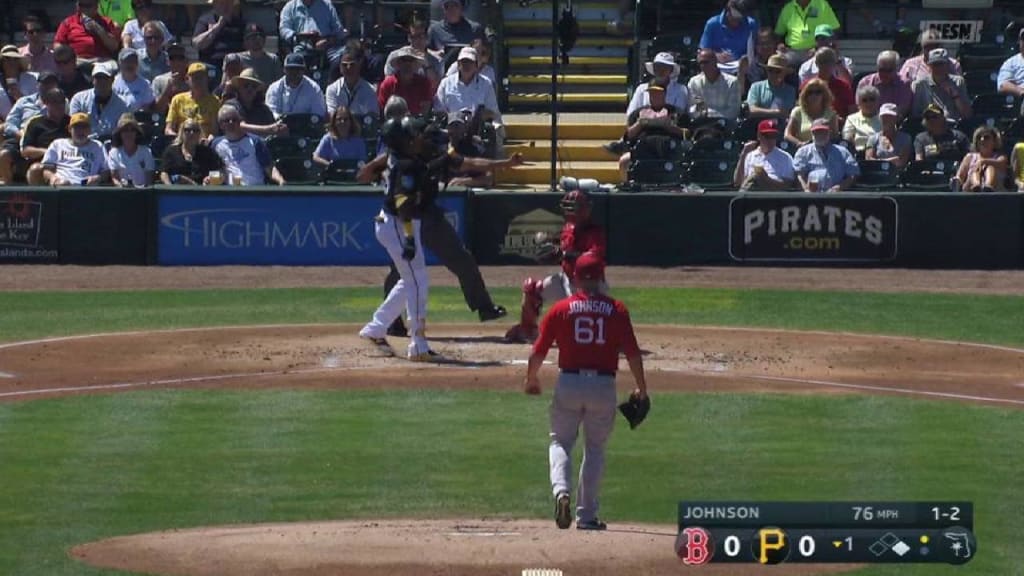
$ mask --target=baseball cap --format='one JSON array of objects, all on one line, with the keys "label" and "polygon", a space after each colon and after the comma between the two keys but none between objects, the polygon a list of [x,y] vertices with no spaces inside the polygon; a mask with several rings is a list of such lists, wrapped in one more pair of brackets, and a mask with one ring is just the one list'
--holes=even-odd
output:
[{"label": "baseball cap", "polygon": [[201,62],[194,62],[188,66],[187,70],[187,74],[190,75],[200,73],[207,73],[208,71],[206,65]]},{"label": "baseball cap", "polygon": [[132,58],[138,59],[138,54],[134,49],[130,48],[124,48],[119,52],[118,57],[118,62],[124,62],[129,59]]},{"label": "baseball cap", "polygon": [[575,278],[581,280],[600,280],[603,276],[605,267],[604,263],[598,255],[592,251],[587,251],[577,258],[575,264]]},{"label": "baseball cap", "polygon": [[939,62],[945,63],[949,61],[948,51],[943,48],[936,48],[928,52],[927,64],[932,65],[930,64],[941,63]]},{"label": "baseball cap", "polygon": [[91,77],[104,76],[112,78],[116,76],[116,65],[112,62],[98,62],[92,65]]},{"label": "baseball cap", "polygon": [[1018,38],[1020,39],[1024,39],[1024,27],[1022,27],[1019,32],[1018,34]]},{"label": "baseball cap", "polygon": [[758,134],[771,134],[776,135],[779,133],[776,121],[772,119],[766,119],[759,122],[757,128]]},{"label": "baseball cap", "polygon": [[654,79],[648,82],[648,91],[667,91],[667,83],[660,79]]},{"label": "baseball cap", "polygon": [[63,91],[58,88],[53,88],[48,90],[43,93],[41,98],[44,103],[66,103],[66,100]]},{"label": "baseball cap", "polygon": [[169,55],[172,53],[186,55],[186,48],[181,44],[177,42],[173,42],[166,46],[166,51]]},{"label": "baseball cap", "polygon": [[926,118],[933,117],[944,117],[945,114],[941,107],[936,104],[932,103],[927,106],[924,110],[922,115]]},{"label": "baseball cap", "polygon": [[462,48],[459,52],[457,60],[470,60],[474,62],[478,62],[478,56],[477,52],[474,48],[466,46]]},{"label": "baseball cap", "polygon": [[262,26],[256,23],[249,23],[244,30],[244,37],[246,38],[254,36],[265,36],[265,32]]},{"label": "baseball cap", "polygon": [[229,64],[242,64],[242,59],[240,53],[230,53],[224,56],[223,63],[223,67],[227,68]]},{"label": "baseball cap", "polygon": [[292,53],[287,55],[284,62],[284,68],[305,68],[306,66],[304,58],[301,54]]},{"label": "baseball cap", "polygon": [[79,113],[72,114],[69,122],[69,126],[74,126],[80,124],[90,124],[90,118],[89,114],[82,112],[77,112]]},{"label": "baseball cap", "polygon": [[889,116],[898,117],[899,113],[896,104],[889,102],[891,103],[886,103],[881,106],[879,112],[879,116]]},{"label": "baseball cap", "polygon": [[820,131],[830,131],[831,127],[829,121],[825,118],[818,118],[813,121],[811,128],[811,132]]},{"label": "baseball cap", "polygon": [[826,24],[820,24],[815,28],[814,33],[814,37],[828,37],[830,38],[834,36],[834,29],[830,25]]},{"label": "baseball cap", "polygon": [[461,5],[462,4],[462,0],[443,0],[441,4],[443,6],[441,7],[451,4],[457,4]]}]

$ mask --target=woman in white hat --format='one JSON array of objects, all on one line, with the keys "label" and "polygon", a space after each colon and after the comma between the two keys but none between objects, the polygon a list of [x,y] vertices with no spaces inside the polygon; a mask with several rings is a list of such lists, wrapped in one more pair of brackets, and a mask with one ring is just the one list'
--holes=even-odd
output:
[{"label": "woman in white hat", "polygon": [[0,119],[6,118],[7,114],[15,102],[23,96],[35,94],[38,90],[37,81],[34,75],[28,72],[29,64],[29,58],[22,54],[15,45],[5,45],[0,51],[0,81],[3,87],[3,91],[0,95]]},{"label": "woman in white hat", "polygon": [[[647,62],[645,66],[646,72],[652,76],[651,81],[659,79],[669,81],[666,93],[666,104],[674,107],[679,110],[687,110],[689,106],[689,93],[686,86],[678,82],[680,67],[676,62],[674,56],[668,52],[661,52],[656,55],[653,61]],[[647,92],[649,83],[644,83],[637,87],[627,108],[626,114],[627,118],[634,112],[650,104]]]}]

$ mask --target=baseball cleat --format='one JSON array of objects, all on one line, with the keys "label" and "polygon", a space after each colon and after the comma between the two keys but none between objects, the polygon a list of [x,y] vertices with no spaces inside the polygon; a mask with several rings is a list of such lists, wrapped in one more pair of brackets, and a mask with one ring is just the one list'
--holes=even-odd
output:
[{"label": "baseball cleat", "polygon": [[536,329],[530,330],[524,328],[518,324],[508,330],[505,335],[505,341],[509,343],[532,343],[537,337]]},{"label": "baseball cleat", "polygon": [[556,525],[561,529],[568,529],[572,523],[572,513],[570,507],[570,499],[569,494],[565,492],[561,492],[556,499],[555,504],[555,517]]},{"label": "baseball cleat", "polygon": [[428,350],[427,352],[411,355],[407,358],[413,362],[436,362],[441,361],[444,359],[442,355],[432,350]]},{"label": "baseball cleat", "polygon": [[385,338],[378,338],[360,334],[361,338],[370,342],[383,357],[394,357],[395,353]]},{"label": "baseball cleat", "polygon": [[582,522],[578,521],[576,525],[577,530],[581,530],[602,531],[607,529],[607,525],[603,522],[596,518],[590,521]]},{"label": "baseball cleat", "polygon": [[504,307],[497,305],[490,305],[489,307],[481,308],[478,312],[479,318],[481,322],[485,322],[502,318],[507,315],[507,311]]},{"label": "baseball cleat", "polygon": [[397,337],[407,338],[409,336],[408,331],[404,323],[401,318],[398,318],[390,325],[386,332],[388,336]]}]

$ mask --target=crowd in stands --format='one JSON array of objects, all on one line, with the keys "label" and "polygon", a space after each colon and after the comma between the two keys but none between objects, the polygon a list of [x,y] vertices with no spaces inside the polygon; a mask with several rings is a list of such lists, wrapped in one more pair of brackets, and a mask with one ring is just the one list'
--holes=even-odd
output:
[{"label": "crowd in stands", "polygon": [[[463,0],[436,1],[439,18],[431,22],[418,15],[403,23],[409,43],[382,54],[369,53],[369,41],[344,26],[333,4],[326,0],[288,0],[279,11],[278,53],[267,51],[267,34],[258,22],[249,20],[240,0],[211,0],[206,11],[196,17],[190,38],[175,36],[148,0],[108,2],[77,0],[74,11],[59,23],[50,44],[43,20],[33,15],[23,19],[24,46],[8,45],[0,48],[0,119],[4,137],[0,150],[0,183],[64,186],[99,185],[138,187],[155,183],[259,185],[302,181],[338,165],[354,167],[378,155],[377,133],[385,106],[404,102],[407,114],[443,113],[447,117],[460,153],[473,155],[494,154],[494,146],[483,145],[488,134],[493,145],[500,145],[502,133],[489,40],[483,25],[465,16]],[[463,181],[487,185],[490,174],[465,173]]]},{"label": "crowd in stands", "polygon": [[870,186],[895,188],[904,175],[920,176],[934,188],[971,191],[1024,190],[1024,121],[1021,102],[1024,92],[1024,28],[1018,34],[1017,55],[1007,49],[1005,63],[971,95],[960,65],[936,31],[926,30],[919,36],[920,54],[906,59],[893,49],[879,52],[872,68],[841,53],[838,38],[842,25],[828,0],[788,0],[772,26],[756,21],[754,0],[723,0],[720,11],[709,16],[695,51],[683,45],[657,53],[646,65],[647,79],[635,91],[627,109],[623,138],[605,147],[618,157],[624,183],[677,185],[682,180],[657,167],[678,161],[697,183],[703,170],[716,173],[706,178],[715,185],[746,190],[802,190],[808,192],[834,192]]}]

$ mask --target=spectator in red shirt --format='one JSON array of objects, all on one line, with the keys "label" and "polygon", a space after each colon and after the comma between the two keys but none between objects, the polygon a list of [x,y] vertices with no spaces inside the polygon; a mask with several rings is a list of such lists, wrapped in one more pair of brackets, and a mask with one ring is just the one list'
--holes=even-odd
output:
[{"label": "spectator in red shirt", "polygon": [[841,123],[846,116],[856,111],[856,105],[851,85],[843,79],[836,77],[835,72],[837,61],[837,56],[834,50],[828,47],[824,47],[819,49],[815,55],[815,62],[818,68],[816,76],[810,78],[801,85],[801,89],[809,82],[816,78],[821,80],[827,84],[833,96],[832,105]]},{"label": "spectator in red shirt", "polygon": [[418,115],[428,112],[431,108],[434,97],[435,86],[428,78],[417,73],[424,65],[426,61],[423,55],[409,46],[398,49],[392,60],[396,70],[396,74],[387,76],[381,83],[378,89],[378,104],[382,110],[391,95],[399,95],[406,100],[411,114]]},{"label": "spectator in red shirt", "polygon": [[99,14],[97,0],[77,0],[77,11],[61,22],[54,37],[54,44],[67,44],[73,49],[79,60],[92,61],[113,59],[118,52],[120,45],[120,35],[117,25],[109,18]]}]

